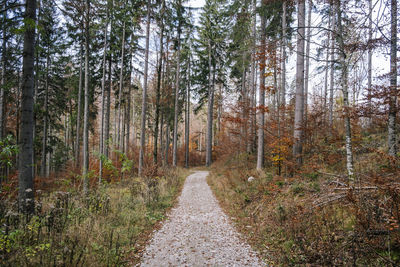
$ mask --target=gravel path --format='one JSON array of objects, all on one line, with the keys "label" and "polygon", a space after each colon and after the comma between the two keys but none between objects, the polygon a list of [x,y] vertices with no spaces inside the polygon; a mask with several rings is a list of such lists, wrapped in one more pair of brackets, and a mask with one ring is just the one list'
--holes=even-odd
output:
[{"label": "gravel path", "polygon": [[232,227],[226,215],[224,214],[206,181],[207,171],[199,171],[188,176],[185,182],[183,190],[177,207],[170,212],[169,219],[165,221],[161,229],[155,233],[149,245],[147,246],[143,256],[141,266],[264,266],[250,246],[240,240],[238,232]]}]

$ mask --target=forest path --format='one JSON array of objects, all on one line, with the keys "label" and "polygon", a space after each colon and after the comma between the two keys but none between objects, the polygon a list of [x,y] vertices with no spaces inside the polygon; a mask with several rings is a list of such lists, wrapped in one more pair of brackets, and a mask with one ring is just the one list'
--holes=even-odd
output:
[{"label": "forest path", "polygon": [[240,240],[240,236],[230,223],[228,217],[224,214],[206,181],[208,171],[197,171],[187,177],[177,207],[171,210],[169,217],[163,224],[160,230],[155,233],[149,245],[148,244],[143,256],[141,266],[265,266],[248,244]]}]

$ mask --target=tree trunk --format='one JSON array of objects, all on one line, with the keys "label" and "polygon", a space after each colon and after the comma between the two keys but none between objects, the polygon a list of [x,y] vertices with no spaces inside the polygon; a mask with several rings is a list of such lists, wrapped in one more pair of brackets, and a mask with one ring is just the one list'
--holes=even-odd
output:
[{"label": "tree trunk", "polygon": [[170,126],[168,120],[167,122],[166,133],[164,134],[166,134],[165,157],[165,165],[168,166],[169,164],[168,160],[169,156],[170,137]]},{"label": "tree trunk", "polygon": [[[130,54],[129,58],[130,58],[129,78],[128,87],[126,115],[126,135],[125,148],[125,152],[123,153],[128,153],[128,149],[130,148],[130,134],[131,114],[131,106],[132,102],[131,98],[132,90],[132,83],[131,85],[132,77],[132,54]],[[132,47],[131,49],[131,53],[132,53]]]},{"label": "tree trunk", "polygon": [[160,58],[157,73],[157,77],[156,98],[156,106],[155,119],[154,140],[153,157],[153,161],[157,166],[158,158],[158,141],[159,125],[160,109],[161,87],[161,79],[163,63],[163,53],[164,44],[163,46],[164,29],[164,25],[163,21],[164,17],[165,1],[162,1],[161,15],[160,24],[161,29],[160,36]]},{"label": "tree trunk", "polygon": [[294,130],[294,136],[293,155],[296,160],[297,164],[302,164],[302,154],[303,134],[304,102],[304,56],[305,34],[305,0],[299,0],[298,5],[298,24],[297,45],[296,78],[296,94],[295,107]]},{"label": "tree trunk", "polygon": [[83,64],[82,59],[83,55],[83,46],[81,43],[80,54],[79,53],[80,60],[79,75],[78,96],[77,112],[76,129],[75,152],[75,166],[78,168],[80,165],[80,127],[81,121],[80,123],[81,115],[81,110],[82,102],[81,98],[82,94],[83,68]]},{"label": "tree trunk", "polygon": [[166,165],[165,164],[164,158],[165,159],[164,155],[163,151],[164,153],[164,145],[163,138],[164,138],[163,134],[164,118],[163,113],[161,113],[160,126],[160,136],[159,134],[160,142],[160,149],[161,159],[162,165]]},{"label": "tree trunk", "polygon": [[[35,67],[34,80],[34,100],[33,98],[34,103],[38,103],[37,102],[38,91],[40,78],[39,80],[40,73],[39,68],[39,49],[35,49],[35,63],[34,69]],[[35,107],[34,105],[33,124],[33,141],[35,144],[36,136],[36,120]],[[33,153],[33,159],[32,163],[33,167],[33,176],[35,177],[37,172],[37,168],[35,150]],[[36,19],[37,24],[41,17],[41,0],[37,2],[38,15]],[[40,43],[40,30],[36,35],[35,45],[39,45]],[[19,136],[17,133],[17,138],[19,138]],[[19,74],[18,77],[20,77]]]},{"label": "tree trunk", "polygon": [[118,102],[118,117],[117,128],[118,126],[117,133],[117,146],[119,150],[122,142],[121,133],[121,106],[123,94],[123,75],[124,63],[125,43],[126,23],[124,20],[123,27],[122,41],[121,52],[121,56],[120,79],[119,83]]},{"label": "tree trunk", "polygon": [[178,37],[177,44],[177,61],[176,74],[175,95],[174,116],[174,121],[173,142],[173,160],[172,164],[175,168],[177,165],[177,149],[178,127],[178,123],[179,105],[180,73],[180,52],[181,54],[180,48],[181,40],[180,42],[181,26],[180,11],[181,5],[180,0],[179,0],[178,9],[178,19],[179,19],[177,32],[178,30],[177,39]]},{"label": "tree trunk", "polygon": [[191,87],[190,78],[191,78],[190,73],[190,55],[188,60],[187,67],[187,85],[186,100],[185,119],[185,167],[188,168],[189,166],[189,159],[190,133],[190,85]]},{"label": "tree trunk", "polygon": [[33,123],[34,119],[33,115],[34,109],[34,62],[35,40],[35,25],[32,25],[36,18],[36,0],[26,0],[24,41],[23,56],[22,91],[20,136],[19,145],[19,155],[18,178],[19,182],[18,186],[19,192],[18,198],[19,202],[19,208],[25,213],[32,213],[34,210],[34,180],[32,164],[33,162]]},{"label": "tree trunk", "polygon": [[332,128],[333,124],[333,114],[334,88],[334,84],[335,64],[335,41],[336,31],[335,33],[336,27],[336,20],[335,9],[331,7],[331,15],[332,21],[331,28],[332,26],[331,37],[332,37],[331,44],[331,56],[330,77],[330,86],[329,107],[329,116],[328,120],[329,124],[329,127]]},{"label": "tree trunk", "polygon": [[100,138],[99,143],[100,147],[99,148],[100,157],[99,166],[99,184],[101,183],[102,179],[103,158],[102,156],[104,153],[104,118],[105,98],[105,94],[106,64],[106,60],[108,41],[107,43],[108,27],[108,11],[107,14],[107,20],[104,31],[104,49],[103,56],[102,69],[101,98],[101,115],[100,113],[101,119]]},{"label": "tree trunk", "polygon": [[391,0],[391,37],[390,60],[390,88],[389,109],[388,132],[388,151],[390,156],[397,156],[397,140],[396,136],[397,132],[396,117],[396,113],[397,91],[397,21],[397,0]]},{"label": "tree trunk", "polygon": [[89,161],[89,57],[90,31],[89,27],[90,15],[90,0],[86,0],[85,3],[86,7],[85,8],[86,13],[85,20],[85,77],[84,100],[84,120],[83,143],[83,170],[82,174],[83,178],[83,191],[86,196],[89,189],[88,177]]},{"label": "tree trunk", "polygon": [[[103,143],[104,149],[104,154],[107,159],[109,156],[109,149],[110,129],[110,118],[111,100],[112,80],[112,53],[110,48],[110,53],[108,65],[108,71],[109,83],[107,87],[108,88],[105,88],[106,92],[105,93],[105,106],[104,127],[104,145]],[[111,39],[111,31],[110,33],[110,41]]]},{"label": "tree trunk", "polygon": [[265,30],[266,24],[266,20],[265,15],[261,15],[261,48],[260,55],[261,53],[260,66],[260,77],[259,100],[259,107],[258,105],[259,113],[258,133],[257,162],[257,170],[262,170],[264,167],[264,136],[265,114],[265,74],[266,54],[265,56],[266,50],[266,34]]},{"label": "tree trunk", "polygon": [[340,1],[337,1],[336,8],[337,15],[338,21],[338,37],[340,54],[341,74],[341,84],[343,95],[343,103],[345,116],[344,120],[345,124],[346,152],[346,163],[349,181],[353,181],[354,172],[353,161],[352,143],[351,130],[351,126],[349,110],[348,87],[348,66],[346,62],[347,58],[343,36],[342,15],[341,7],[340,5]]},{"label": "tree trunk", "polygon": [[[4,2],[4,8],[5,10],[3,14],[3,31],[2,50],[1,48],[2,53],[1,64],[2,64],[1,69],[1,75],[0,96],[0,140],[2,140],[4,136],[5,130],[5,98],[5,94],[6,74],[5,72],[7,59],[6,52],[7,48],[6,31],[6,25],[7,17],[6,2]],[[0,183],[2,178],[0,176]],[[0,166],[2,169],[3,167],[4,166]]]},{"label": "tree trunk", "polygon": [[[282,6],[283,10],[282,23],[282,61],[281,80],[282,84],[281,85],[281,98],[280,102],[283,108],[286,104],[286,53],[286,39],[287,41],[286,30],[287,24],[286,19],[287,5],[286,0],[284,0]],[[283,113],[283,117],[285,115],[284,111]]]},{"label": "tree trunk", "polygon": [[308,107],[308,90],[309,84],[310,54],[310,50],[311,30],[311,22],[312,4],[312,0],[308,0],[308,17],[307,34],[306,55],[305,69],[304,80],[304,127],[308,126],[307,125]]},{"label": "tree trunk", "polygon": [[[242,143],[242,145],[240,145],[240,151],[246,151],[247,149],[248,140],[247,123],[247,114],[246,110],[248,109],[247,100],[246,76],[246,71],[247,71],[245,63],[246,56],[246,52],[243,52],[242,59],[242,66],[243,70],[242,71],[241,92],[241,102],[242,112],[241,117],[242,115],[240,127],[241,127],[241,134],[240,143]],[[244,141],[243,143],[241,142]]]},{"label": "tree trunk", "polygon": [[[323,98],[324,122],[325,123],[326,123],[327,107],[327,103],[328,85],[328,81],[329,65],[330,45],[330,44],[332,33],[329,31],[327,35],[326,55],[325,73],[325,77]],[[328,29],[331,29],[331,16],[329,16]]]},{"label": "tree trunk", "polygon": [[[250,108],[251,112],[250,114],[251,118],[250,129],[250,141],[247,149],[248,153],[252,153],[254,151],[256,139],[256,134],[254,134],[256,129],[256,120],[255,103],[254,98],[256,90],[255,79],[256,81],[256,38],[257,34],[256,25],[256,15],[257,13],[256,0],[253,0],[253,20],[252,31],[253,37],[251,51],[251,74],[250,81],[251,85],[250,90]],[[221,104],[222,106],[222,100],[221,98],[219,107],[222,109]],[[219,95],[222,99],[222,94]]]},{"label": "tree trunk", "polygon": [[139,162],[138,171],[139,176],[142,176],[143,172],[144,161],[145,145],[145,138],[146,138],[145,134],[146,120],[147,98],[147,90],[148,68],[149,48],[150,26],[150,12],[151,0],[148,0],[147,5],[147,15],[146,38],[145,57],[144,76],[143,89],[142,102],[141,125],[141,134],[140,139],[141,143],[140,148]]},{"label": "tree trunk", "polygon": [[214,89],[212,80],[212,72],[215,71],[215,67],[213,71],[212,66],[212,51],[211,40],[208,40],[208,52],[209,74],[208,102],[207,121],[207,134],[206,155],[206,166],[209,167],[212,163],[212,147],[213,127],[213,111],[214,93]]},{"label": "tree trunk", "polygon": [[47,152],[48,126],[48,97],[49,91],[48,93],[49,87],[49,73],[50,61],[49,50],[47,50],[46,69],[45,93],[44,106],[43,128],[42,149],[41,175],[42,177],[46,177],[48,176],[48,172],[46,170],[47,166],[46,155],[47,157]]},{"label": "tree trunk", "polygon": [[[373,50],[372,52],[371,42],[368,46],[368,65],[367,76],[368,82],[367,86],[368,94],[368,112],[367,121],[368,127],[370,127],[372,121],[371,117],[372,105],[371,95],[372,85],[372,58]],[[368,0],[369,8],[369,18],[368,35],[368,39],[370,43],[372,40],[372,36],[373,32],[372,27],[372,15],[373,7],[372,0]]]}]

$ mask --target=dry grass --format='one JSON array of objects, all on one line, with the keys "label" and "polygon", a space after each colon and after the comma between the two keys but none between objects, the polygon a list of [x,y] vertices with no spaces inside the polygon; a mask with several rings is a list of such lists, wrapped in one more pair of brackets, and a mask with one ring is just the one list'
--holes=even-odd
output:
[{"label": "dry grass", "polygon": [[92,193],[85,199],[77,192],[54,192],[49,195],[38,199],[37,211],[33,216],[27,217],[15,212],[12,202],[2,203],[0,211],[1,228],[0,237],[0,265],[5,266],[120,266],[136,264],[140,259],[140,254],[146,242],[159,221],[163,220],[167,211],[174,203],[182,187],[184,179],[188,174],[187,170],[178,169],[158,171],[158,176],[143,178],[127,178],[116,184],[102,186]]},{"label": "dry grass", "polygon": [[[386,172],[381,170],[391,164],[381,157],[377,160],[377,154],[358,155],[358,167],[368,164],[368,170],[375,170],[380,166],[379,173],[384,179],[378,179],[373,172],[364,172],[361,187],[372,187],[377,189],[353,190],[341,185],[347,182],[343,177],[320,174],[316,165],[306,166],[292,177],[282,177],[274,174],[274,167],[260,172],[254,170],[253,159],[248,159],[247,155],[238,154],[237,156],[227,157],[225,161],[215,163],[208,181],[224,209],[231,216],[237,227],[268,263],[274,266],[296,266],[300,265],[317,266],[345,266],[349,265],[366,266],[395,266],[400,264],[400,245],[399,220],[400,188],[395,178],[396,168]],[[333,167],[328,165],[318,165],[321,170],[329,171]],[[248,182],[250,176],[256,177],[254,181]],[[359,162],[363,158],[370,161]],[[343,162],[336,162],[338,167]],[[371,163],[371,158],[376,158]],[[336,171],[342,170],[336,167]]]}]

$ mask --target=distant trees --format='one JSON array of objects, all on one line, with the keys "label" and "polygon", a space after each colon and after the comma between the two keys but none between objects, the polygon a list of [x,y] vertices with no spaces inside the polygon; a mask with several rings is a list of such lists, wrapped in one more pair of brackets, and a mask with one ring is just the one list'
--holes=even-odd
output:
[{"label": "distant trees", "polygon": [[202,99],[207,98],[207,122],[206,155],[206,166],[210,166],[212,162],[213,136],[214,108],[215,83],[217,82],[221,83],[224,79],[222,72],[224,66],[225,40],[226,33],[225,28],[227,24],[226,18],[222,7],[225,1],[207,0],[203,8],[200,19],[199,39],[198,48],[199,66],[196,67],[201,69],[202,78],[198,79],[199,89],[202,95]]},{"label": "distant trees", "polygon": [[[184,165],[188,168],[192,158],[210,167],[215,158],[229,148],[238,155],[251,159],[257,169],[273,166],[289,174],[303,165],[314,151],[313,142],[323,137],[318,144],[322,146],[342,138],[348,177],[356,177],[353,149],[360,134],[369,126],[368,135],[384,115],[387,119],[387,152],[392,157],[397,157],[397,32],[397,0],[384,1],[391,9],[377,10],[375,0],[350,1],[333,1],[317,4],[304,0],[294,1],[209,0],[199,9],[191,8],[188,1],[174,0],[152,1],[98,0],[28,1],[22,6],[16,1],[1,1],[0,116],[0,140],[19,140],[20,150],[10,165],[0,167],[2,182],[12,177],[18,167],[21,203],[33,196],[30,192],[35,174],[45,178],[68,168],[78,173],[83,191],[88,192],[91,178],[101,182],[112,177],[111,162],[122,170],[124,158],[131,160],[139,175],[145,175],[147,166]],[[384,74],[374,67],[372,60],[381,56],[377,49],[390,49],[390,71]],[[326,134],[310,133],[311,129],[326,126]],[[204,121],[199,131],[193,113]]]}]

